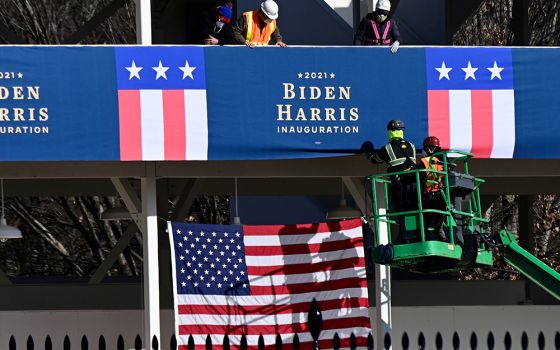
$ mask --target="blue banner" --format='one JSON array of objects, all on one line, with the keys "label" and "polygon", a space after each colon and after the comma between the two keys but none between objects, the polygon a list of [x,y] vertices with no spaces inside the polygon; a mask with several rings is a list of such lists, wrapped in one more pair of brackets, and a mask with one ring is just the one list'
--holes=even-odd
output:
[{"label": "blue banner", "polygon": [[560,150],[552,142],[559,130],[560,100],[555,97],[560,89],[560,50],[555,48],[402,48],[395,56],[384,48],[332,47],[259,48],[227,47],[153,46],[149,47],[4,47],[0,53],[0,161],[87,161],[242,160],[306,158],[354,154],[366,140],[379,147],[387,141],[386,123],[391,119],[402,119],[406,125],[406,137],[419,146],[427,135],[438,135],[445,147],[472,152],[482,158],[560,158]]}]

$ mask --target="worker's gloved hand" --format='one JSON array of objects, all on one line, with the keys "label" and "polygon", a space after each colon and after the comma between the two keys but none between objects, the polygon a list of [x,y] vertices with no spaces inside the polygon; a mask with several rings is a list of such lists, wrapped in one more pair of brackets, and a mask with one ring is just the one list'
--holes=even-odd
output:
[{"label": "worker's gloved hand", "polygon": [[366,154],[373,153],[374,151],[374,146],[372,142],[370,141],[365,141],[361,146],[358,152],[360,154]]},{"label": "worker's gloved hand", "polygon": [[390,49],[391,53],[396,54],[398,50],[400,45],[399,41],[395,41],[391,46]]}]

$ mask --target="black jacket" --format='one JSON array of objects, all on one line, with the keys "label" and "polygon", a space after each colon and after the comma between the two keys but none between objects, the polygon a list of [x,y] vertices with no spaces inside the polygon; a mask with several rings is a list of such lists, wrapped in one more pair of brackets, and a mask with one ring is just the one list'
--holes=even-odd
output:
[{"label": "black jacket", "polygon": [[414,168],[416,165],[416,150],[413,144],[403,139],[394,139],[381,148],[369,154],[369,159],[374,163],[388,163],[388,172],[398,172],[408,170]]},{"label": "black jacket", "polygon": [[389,19],[391,22],[391,26],[388,33],[387,38],[391,40],[391,44],[396,41],[401,42],[400,34],[398,26],[398,22],[393,18],[388,19],[382,23],[378,23],[375,18],[375,14],[373,12],[366,15],[362,20],[358,28],[354,38],[354,46],[372,46],[373,44],[372,40],[376,39],[376,36],[372,26],[372,21],[377,26],[380,37],[382,37],[387,25]]}]

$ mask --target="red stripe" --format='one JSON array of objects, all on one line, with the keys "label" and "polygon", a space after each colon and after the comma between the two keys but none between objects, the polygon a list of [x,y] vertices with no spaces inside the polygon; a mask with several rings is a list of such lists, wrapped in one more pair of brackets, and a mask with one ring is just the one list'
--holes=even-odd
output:
[{"label": "red stripe", "polygon": [[119,122],[120,144],[120,154],[121,160],[126,161],[142,160],[142,142],[141,119],[141,109],[140,90],[118,90],[119,110]]},{"label": "red stripe", "polygon": [[356,277],[346,279],[336,280],[314,283],[308,283],[272,286],[251,286],[251,295],[268,295],[289,294],[310,293],[308,292],[328,291],[349,288],[367,287],[367,281]]},{"label": "red stripe", "polygon": [[[310,308],[311,302],[304,302],[302,303],[263,305],[178,305],[178,314],[194,315],[195,314],[218,315],[225,315],[230,314],[235,315],[266,314],[270,315],[275,314],[290,314],[304,312],[308,312]],[[322,311],[353,308],[367,308],[369,305],[367,296],[360,298],[347,298],[319,301],[319,307]]]},{"label": "red stripe", "polygon": [[355,219],[353,220],[349,220],[337,222],[321,223],[310,224],[288,225],[270,225],[254,226],[248,225],[243,227],[244,235],[248,236],[251,235],[256,235],[260,236],[265,235],[282,235],[311,234],[315,234],[325,232],[334,232],[353,229],[362,226],[362,222],[361,219]]},{"label": "red stripe", "polygon": [[449,95],[449,91],[445,90],[428,90],[428,132],[430,136],[435,136],[439,138],[442,149],[449,149],[450,145],[450,118]]},{"label": "red stripe", "polygon": [[164,129],[164,148],[165,160],[186,160],[186,132],[185,105],[184,90],[163,90]]},{"label": "red stripe", "polygon": [[329,241],[324,243],[308,244],[299,244],[276,246],[245,246],[245,256],[259,256],[282,255],[318,253],[322,253],[348,249],[351,249],[357,247],[363,247],[363,237],[358,237],[356,238],[333,241]]},{"label": "red stripe", "polygon": [[472,148],[471,152],[475,154],[476,157],[485,158],[490,158],[493,146],[493,111],[492,90],[472,90],[471,94],[472,112]]},{"label": "red stripe", "polygon": [[315,263],[294,264],[288,265],[262,266],[247,266],[249,275],[284,275],[297,274],[310,273],[329,270],[337,270],[355,267],[365,267],[365,261],[363,257],[356,256],[345,259],[342,259],[334,261],[326,261]]},{"label": "red stripe", "polygon": [[[334,348],[334,344],[333,340],[325,339],[319,341],[319,349],[330,349]],[[359,347],[367,347],[367,337],[356,337],[356,345]],[[310,342],[300,342],[299,350],[311,350],[313,343],[309,341]],[[350,348],[350,338],[341,338],[339,343],[341,348]],[[206,344],[195,344],[194,350],[207,350]],[[223,344],[212,344],[212,350],[224,350]],[[275,344],[265,344],[265,350],[276,350],[277,348]],[[246,350],[259,350],[258,345],[248,345]],[[239,350],[242,348],[238,345],[230,344],[230,350]],[[188,345],[179,345],[177,350],[189,350]],[[292,344],[293,340],[288,341],[282,343],[286,347],[286,344]],[[291,349],[291,346],[288,346],[287,349]]]},{"label": "red stripe", "polygon": [[[183,335],[200,334],[204,335],[209,334],[251,335],[270,334],[288,334],[309,332],[308,322],[276,325],[238,325],[226,324],[222,325],[208,324],[184,325],[179,325],[179,334]],[[360,327],[370,327],[370,317],[352,317],[350,318],[343,318],[327,320],[323,320],[322,327],[323,330],[347,328]]]}]

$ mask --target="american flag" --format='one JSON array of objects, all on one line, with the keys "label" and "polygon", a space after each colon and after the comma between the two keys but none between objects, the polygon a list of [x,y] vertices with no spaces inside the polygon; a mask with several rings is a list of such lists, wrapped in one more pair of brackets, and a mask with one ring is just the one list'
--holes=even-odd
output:
[{"label": "american flag", "polygon": [[308,314],[313,298],[317,300],[323,319],[323,329],[319,339],[321,349],[333,349],[333,337],[338,334],[341,346],[349,347],[351,334],[355,335],[358,346],[366,346],[370,326],[361,219],[341,222],[287,226],[275,225],[270,226],[206,225],[169,222],[170,243],[174,253],[175,319],[178,348],[186,350],[191,335],[197,349],[204,350],[208,334],[215,349],[222,348],[226,334],[232,348],[238,349],[242,335],[246,336],[248,348],[256,349],[261,334],[268,348],[273,348],[278,334],[282,339],[282,344],[291,344],[297,333],[301,349],[311,349],[312,340],[308,325]]},{"label": "american flag", "polygon": [[428,124],[429,134],[439,138],[444,149],[452,149],[470,152],[481,158],[512,158],[515,146],[515,107],[513,70],[511,48],[427,48],[426,55],[428,98]]},{"label": "american flag", "polygon": [[118,92],[121,160],[208,160],[208,132],[206,86],[203,48],[199,47],[115,47]]}]

